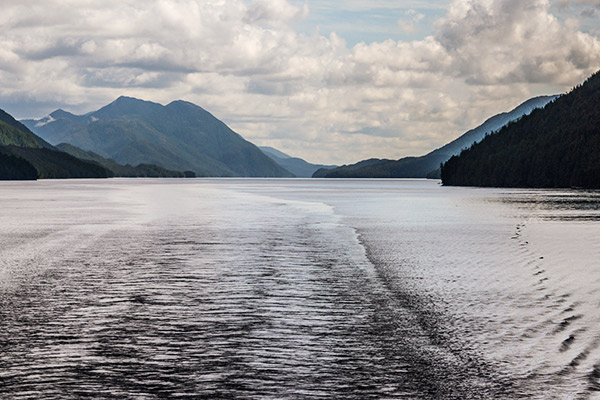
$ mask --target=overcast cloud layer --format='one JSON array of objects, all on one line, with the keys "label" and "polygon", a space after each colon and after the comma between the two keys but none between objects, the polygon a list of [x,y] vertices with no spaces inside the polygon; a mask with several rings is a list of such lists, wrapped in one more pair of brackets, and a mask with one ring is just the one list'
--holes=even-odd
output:
[{"label": "overcast cloud layer", "polygon": [[[400,32],[415,33],[428,18],[428,10],[443,8],[442,16],[424,30],[431,33],[417,39],[389,39],[350,45],[337,33],[301,33],[299,26],[313,18],[318,9],[332,6],[330,1],[302,3],[290,0],[77,0],[14,1],[0,0],[0,106],[18,117],[40,117],[60,107],[80,114],[98,108],[123,94],[163,103],[182,98],[204,107],[255,144],[270,145],[314,162],[348,163],[371,157],[397,158],[408,155],[420,155],[442,145],[495,113],[506,111],[535,95],[563,92],[600,68],[600,1],[497,0],[409,1],[397,22]],[[391,3],[355,1],[348,3],[352,10],[368,12],[369,4],[384,8]]]}]

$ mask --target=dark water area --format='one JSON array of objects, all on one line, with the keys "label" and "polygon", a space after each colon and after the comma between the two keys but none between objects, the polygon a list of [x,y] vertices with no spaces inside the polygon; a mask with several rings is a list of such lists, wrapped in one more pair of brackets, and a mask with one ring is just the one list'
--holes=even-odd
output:
[{"label": "dark water area", "polygon": [[134,399],[193,398],[295,399],[300,398],[400,399],[593,398],[600,388],[600,207],[600,192],[443,188],[434,181],[385,180],[359,181],[238,179],[150,180],[117,179],[106,181],[47,181],[0,184],[0,398],[20,399],[111,398]]}]

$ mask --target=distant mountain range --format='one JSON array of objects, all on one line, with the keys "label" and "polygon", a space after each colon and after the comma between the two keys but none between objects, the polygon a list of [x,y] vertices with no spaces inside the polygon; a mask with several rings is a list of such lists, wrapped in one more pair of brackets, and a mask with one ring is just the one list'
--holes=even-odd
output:
[{"label": "distant mountain range", "polygon": [[343,178],[412,178],[439,177],[439,170],[440,164],[445,162],[453,156],[458,154],[464,149],[470,147],[473,143],[481,141],[485,136],[499,129],[508,123],[530,113],[537,108],[543,107],[548,103],[557,98],[557,96],[542,96],[530,99],[509,112],[498,114],[488,119],[481,125],[465,133],[455,140],[421,157],[408,157],[397,160],[377,159],[371,159],[329,170],[323,169],[316,171],[312,177]]},{"label": "distant mountain range", "polygon": [[442,178],[444,185],[511,187],[569,187],[600,188],[600,72],[597,72],[584,83],[561,97],[515,122],[509,124],[496,133],[487,137],[479,143],[457,156],[452,157],[442,168]]},{"label": "distant mountain range", "polygon": [[340,167],[312,164],[269,147],[257,147],[243,138],[202,108],[184,101],[175,101],[166,106],[128,97],[121,97],[99,110],[83,115],[75,115],[59,109],[41,120],[18,121],[0,109],[0,179],[72,178],[125,176],[130,177],[188,177],[192,176],[297,177],[419,178],[439,176],[442,163],[441,176],[445,185],[511,186],[518,187],[579,187],[600,188],[600,129],[600,76],[598,72],[570,93],[562,96],[544,96],[531,99],[509,112],[496,115],[448,144],[421,157],[408,157],[398,160],[371,159]]},{"label": "distant mountain range", "polygon": [[200,176],[279,177],[292,177],[291,173],[280,166],[251,143],[247,141],[201,107],[184,101],[174,101],[166,106],[129,97],[121,97],[99,110],[83,115],[75,115],[59,109],[43,119],[21,121],[28,127],[51,144],[67,143],[105,158],[110,158],[120,164],[155,164],[167,170],[191,171]]},{"label": "distant mountain range", "polygon": [[322,165],[309,163],[301,158],[293,157],[274,148],[265,146],[259,146],[259,149],[283,168],[292,173],[295,177],[302,178],[310,178],[318,169],[330,169],[338,167],[333,165]]}]

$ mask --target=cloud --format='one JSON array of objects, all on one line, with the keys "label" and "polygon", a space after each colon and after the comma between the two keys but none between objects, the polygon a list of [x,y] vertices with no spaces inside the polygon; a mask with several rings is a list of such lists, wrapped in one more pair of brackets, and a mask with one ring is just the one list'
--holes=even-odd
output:
[{"label": "cloud", "polygon": [[292,21],[305,18],[309,12],[308,6],[305,4],[301,7],[296,7],[284,0],[256,0],[250,4],[246,16],[246,22],[253,24],[257,23],[262,24],[278,26],[284,25]]},{"label": "cloud", "polygon": [[409,9],[409,10],[405,12],[405,18],[398,20],[398,24],[401,26],[402,30],[406,33],[411,33],[415,31],[416,25],[424,19],[425,15],[418,12],[413,9]]},{"label": "cloud", "polygon": [[[447,142],[493,114],[507,110],[534,95],[568,89],[600,66],[600,43],[594,35],[581,32],[576,24],[553,17],[550,3],[545,0],[454,0],[434,27],[434,34],[416,41],[388,40],[351,46],[338,34],[298,33],[297,22],[311,17],[310,2],[286,0],[106,0],[99,2],[88,0],[30,0],[4,3],[0,19],[0,107],[13,107],[20,117],[41,116],[59,107],[83,113],[104,105],[122,94],[164,103],[181,98],[207,108],[249,140],[281,148],[287,152],[319,162],[350,162],[369,157],[398,157],[424,153]],[[439,7],[439,3],[413,0],[399,23],[407,32],[424,22],[422,8]],[[376,3],[356,0],[345,5],[357,11],[375,7],[393,7],[397,2],[380,0]],[[313,7],[332,7],[338,3],[323,1]]]},{"label": "cloud", "polygon": [[569,21],[562,23],[555,17],[549,13],[550,3],[546,0],[500,0],[475,2],[468,0],[458,0],[453,2],[446,16],[438,22],[436,38],[444,47],[452,57],[456,71],[467,77],[468,81],[473,84],[507,84],[523,82],[536,83],[551,82],[565,84],[571,83],[600,66],[600,44],[597,39],[579,32]]},{"label": "cloud", "polygon": [[600,6],[600,0],[558,0],[558,5],[561,7],[567,7],[571,4],[588,4],[593,5]]}]

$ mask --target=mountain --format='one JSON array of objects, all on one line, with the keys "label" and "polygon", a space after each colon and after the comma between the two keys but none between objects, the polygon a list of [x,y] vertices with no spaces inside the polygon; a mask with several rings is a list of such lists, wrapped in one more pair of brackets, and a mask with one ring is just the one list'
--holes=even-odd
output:
[{"label": "mountain", "polygon": [[105,158],[91,151],[86,151],[72,145],[66,143],[62,143],[56,146],[58,149],[80,159],[85,160],[93,161],[112,172],[114,177],[143,177],[156,178],[173,177],[177,178],[186,177],[196,177],[192,171],[181,172],[168,170],[152,164],[140,164],[134,167],[128,164],[122,165],[109,158]]},{"label": "mountain", "polygon": [[363,171],[382,165],[385,165],[392,160],[382,159],[373,158],[371,159],[367,159],[354,164],[349,165],[345,165],[332,169],[322,168],[313,173],[312,178],[349,178],[354,176],[359,171],[358,176]]},{"label": "mountain", "polygon": [[17,121],[9,114],[0,109],[0,180],[50,178],[104,178],[110,176],[110,172],[94,163],[83,161],[60,151],[33,133],[24,125]]},{"label": "mountain", "polygon": [[278,150],[271,147],[259,146],[259,149],[273,160],[280,166],[293,174],[299,178],[310,178],[318,169],[330,169],[337,167],[333,165],[322,165],[309,163],[306,161],[300,158],[290,156]]},{"label": "mountain", "polygon": [[[480,142],[487,135],[498,130],[510,122],[517,120],[525,115],[530,114],[534,109],[542,108],[548,103],[557,99],[558,95],[541,96],[530,99],[520,105],[511,111],[498,114],[488,119],[481,125],[465,133],[455,140],[438,149],[437,149],[426,156],[441,155],[447,156],[447,160],[453,155],[458,155],[463,150],[470,147],[473,143]],[[436,167],[438,169],[439,163]]]},{"label": "mountain", "polygon": [[11,145],[18,146],[36,148],[48,148],[52,149],[51,145],[33,133],[24,125],[14,119],[11,115],[0,109],[0,146],[7,146]]},{"label": "mountain", "polygon": [[201,176],[287,177],[292,175],[268,157],[255,146],[244,139],[204,109],[186,101],[175,101],[165,106],[159,104],[128,97],[121,97],[99,110],[79,116],[58,109],[42,120],[26,120],[21,122],[52,144],[67,143],[95,153],[105,158],[111,158],[120,164],[155,164],[170,170],[190,170]]},{"label": "mountain", "polygon": [[453,141],[421,157],[408,157],[397,160],[382,160],[361,165],[357,164],[344,166],[330,171],[318,171],[313,177],[344,178],[412,178],[439,177],[439,170],[440,164],[448,160],[451,156],[459,154],[464,149],[470,147],[473,143],[481,141],[485,136],[499,129],[506,124],[532,112],[533,110],[544,106],[558,97],[556,96],[540,96],[526,101],[511,111],[495,115],[476,128],[468,131]]},{"label": "mountain", "polygon": [[289,155],[272,147],[266,146],[258,146],[261,151],[269,156],[273,156],[282,159],[286,159],[291,158],[293,157]]},{"label": "mountain", "polygon": [[1,153],[22,159],[34,167],[37,172],[37,178],[44,179],[101,178],[107,178],[112,176],[112,173],[103,167],[95,163],[79,159],[61,151],[58,151],[45,148],[32,148],[13,146],[2,146],[0,150]]},{"label": "mountain", "polygon": [[487,137],[479,143],[464,151],[458,156],[454,156],[442,166],[442,178],[444,185],[550,188],[557,187],[571,187],[600,188],[600,75],[598,71],[584,83],[561,97],[515,122],[509,124],[496,133]]}]

